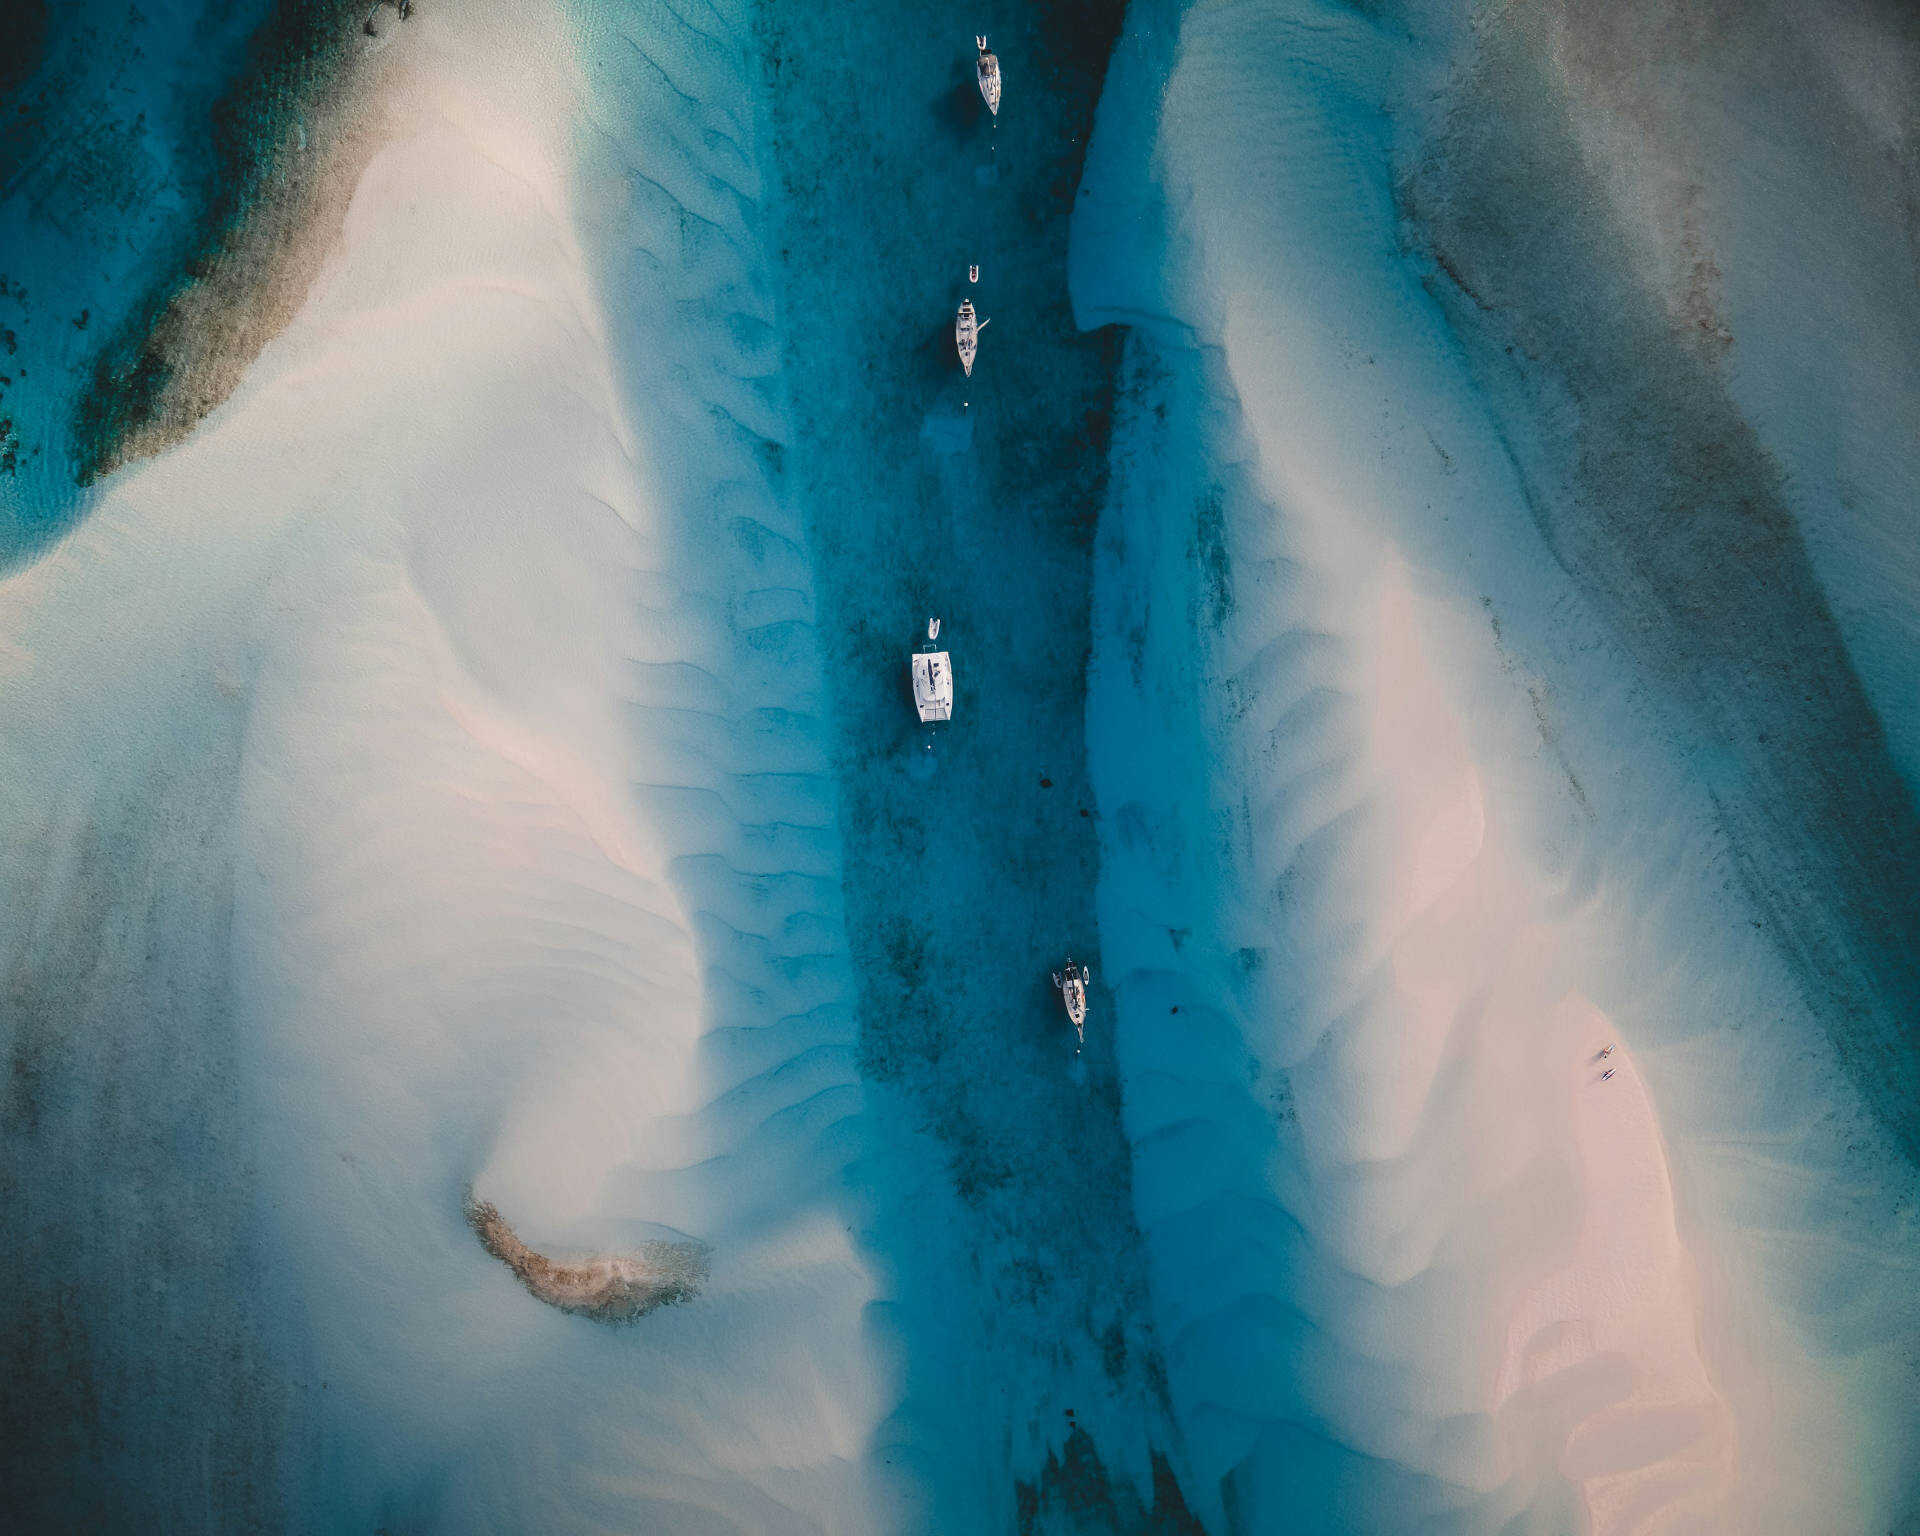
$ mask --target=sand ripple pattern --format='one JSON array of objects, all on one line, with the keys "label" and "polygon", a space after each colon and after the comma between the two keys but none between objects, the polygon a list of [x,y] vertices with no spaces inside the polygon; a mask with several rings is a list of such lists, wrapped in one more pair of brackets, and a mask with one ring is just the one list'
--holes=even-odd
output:
[{"label": "sand ripple pattern", "polygon": [[[743,9],[475,4],[416,7],[405,83],[306,305],[191,440],[117,481],[74,539],[4,589],[7,718],[11,807],[34,834],[7,872],[9,909],[72,860],[92,802],[158,784],[193,813],[130,817],[153,881],[47,907],[64,923],[138,935],[149,1015],[234,1022],[226,1144],[188,1186],[222,1188],[227,1165],[255,1170],[237,1220],[260,1253],[260,1350],[293,1406],[290,1419],[243,1415],[287,1520],[305,1529],[849,1531],[879,1526],[864,1460],[892,1390],[866,1333],[877,1284],[860,1252],[849,1171],[865,1152],[804,543],[778,492],[783,422],[757,238],[757,147]],[[218,984],[211,1000],[168,979],[209,950]],[[230,1527],[259,1523],[236,1493]]]},{"label": "sand ripple pattern", "polygon": [[[1195,1508],[1224,1530],[1788,1532],[1897,1513],[1902,1361],[1912,1358],[1912,1207],[1865,1169],[1889,1150],[1737,883],[1710,787],[1578,579],[1545,547],[1514,458],[1402,242],[1391,182],[1402,124],[1382,112],[1403,69],[1420,86],[1418,44],[1339,7],[1277,0],[1135,8],[1109,80],[1076,221],[1073,286],[1080,323],[1134,325],[1101,552],[1088,720],[1103,823],[1102,950],[1131,960],[1115,985],[1137,1208]],[[1814,1448],[1804,1437],[1858,1390],[1872,1400]],[[1846,1282],[1840,1252],[1875,1253],[1871,1286]],[[1859,1349],[1859,1329],[1887,1347],[1884,1370]]]}]

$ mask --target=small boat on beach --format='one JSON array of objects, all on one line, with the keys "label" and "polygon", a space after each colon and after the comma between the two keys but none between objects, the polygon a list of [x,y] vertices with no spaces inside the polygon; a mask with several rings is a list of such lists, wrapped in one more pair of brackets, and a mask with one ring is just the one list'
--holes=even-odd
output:
[{"label": "small boat on beach", "polygon": [[1084,1046],[1084,1027],[1087,1007],[1086,987],[1090,979],[1090,967],[1078,965],[1069,958],[1063,970],[1053,974],[1053,984],[1061,993],[1068,1016],[1076,1030],[1079,1046]]},{"label": "small boat on beach", "polygon": [[970,377],[977,353],[979,333],[989,322],[979,321],[970,299],[965,299],[959,306],[955,327],[956,347],[966,376]]},{"label": "small boat on beach", "polygon": [[999,63],[996,55],[987,49],[985,36],[976,35],[978,54],[976,69],[979,88],[991,114],[997,117],[1001,96],[1001,79]]},{"label": "small boat on beach", "polygon": [[932,649],[939,635],[940,622],[937,617],[929,619],[926,643],[910,659],[915,705],[921,723],[951,720],[953,704],[953,680],[949,653]]}]

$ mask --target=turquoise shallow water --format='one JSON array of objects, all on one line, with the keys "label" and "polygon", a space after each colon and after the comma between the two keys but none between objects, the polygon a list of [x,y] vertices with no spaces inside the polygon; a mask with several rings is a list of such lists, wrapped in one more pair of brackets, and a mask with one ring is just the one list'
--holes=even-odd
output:
[{"label": "turquoise shallow water", "polygon": [[[306,155],[307,108],[361,41],[358,0],[171,0],[128,6],[83,1],[21,11],[0,109],[0,435],[0,565],[10,565],[43,547],[85,514],[96,475],[118,461],[122,439],[150,419],[169,385],[177,358],[152,338],[171,298],[221,265],[253,199],[274,199],[285,168]],[[174,414],[189,414],[182,397],[173,399]]]},{"label": "turquoise shallow water", "polygon": [[21,57],[30,68],[0,100],[0,346],[0,412],[7,464],[0,472],[0,563],[10,564],[69,525],[86,498],[74,479],[80,464],[75,422],[101,352],[129,325],[136,330],[199,240],[216,199],[221,168],[212,145],[215,108],[247,64],[248,41],[272,11],[268,0],[164,0],[138,6],[81,0],[47,7],[38,49]]},{"label": "turquoise shallow water", "polygon": [[[1045,1529],[1097,1484],[1124,1509],[1153,1505],[1147,1466],[1172,1448],[1139,1254],[1092,892],[1099,877],[1083,731],[1092,538],[1101,508],[1119,335],[1075,333],[1065,290],[1068,215],[1117,8],[1058,6],[978,17],[1011,82],[997,123],[981,107],[965,37],[933,44],[915,35],[914,10],[772,9],[766,35],[789,87],[774,99],[787,370],[795,429],[786,482],[809,516],[835,721],[851,949],[860,985],[862,1067],[900,1117],[932,1132],[960,1203],[955,1225],[897,1261],[909,1266],[909,1380],[925,1376],[902,1413],[959,1419],[942,1437],[963,1444],[965,1414],[1005,1414],[1016,1443],[1075,1448],[1079,1468],[1022,1484],[1018,1508]],[[902,669],[928,615],[939,615],[957,678],[955,722],[929,739],[904,703]],[[1088,1046],[1079,1056],[1048,975],[1072,954],[1095,968]],[[989,319],[971,380],[954,363],[951,315],[963,294]],[[963,1362],[986,1379],[962,1395],[947,1386]],[[958,1499],[958,1463],[934,1484]]]}]

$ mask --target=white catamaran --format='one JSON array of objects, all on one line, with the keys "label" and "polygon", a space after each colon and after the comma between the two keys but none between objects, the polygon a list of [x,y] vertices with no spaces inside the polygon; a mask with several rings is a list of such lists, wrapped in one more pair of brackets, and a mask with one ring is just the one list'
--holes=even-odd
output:
[{"label": "white catamaran", "polygon": [[929,620],[926,641],[921,650],[912,655],[911,664],[914,699],[919,718],[923,723],[951,720],[953,705],[953,682],[950,657],[947,652],[932,649],[939,635],[940,622],[937,617]]},{"label": "white catamaran", "polygon": [[999,63],[996,55],[987,49],[985,36],[976,35],[978,54],[976,69],[979,88],[991,114],[997,117],[1001,96],[1001,77]]},{"label": "white catamaran", "polygon": [[1084,1047],[1084,1029],[1087,1007],[1086,987],[1091,978],[1090,967],[1078,965],[1069,958],[1063,971],[1053,973],[1053,984],[1061,993],[1068,1016],[1076,1030],[1079,1046]]}]

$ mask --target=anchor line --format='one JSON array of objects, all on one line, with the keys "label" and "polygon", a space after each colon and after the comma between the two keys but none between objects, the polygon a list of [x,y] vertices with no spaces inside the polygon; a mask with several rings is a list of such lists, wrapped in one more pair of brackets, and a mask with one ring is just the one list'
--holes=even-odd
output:
[{"label": "anchor line", "polygon": [[[990,275],[998,272],[1000,249],[999,235],[1000,227],[998,156],[998,113],[990,110],[989,143],[989,167],[990,177],[986,197],[975,201],[976,208],[985,203],[986,217],[981,262],[982,280],[980,284],[969,284],[969,297],[973,297],[982,322],[989,318],[985,313],[985,291]],[[970,410],[970,378],[967,398],[963,400],[963,410]],[[978,296],[970,291],[979,288]]]}]

